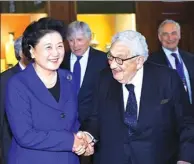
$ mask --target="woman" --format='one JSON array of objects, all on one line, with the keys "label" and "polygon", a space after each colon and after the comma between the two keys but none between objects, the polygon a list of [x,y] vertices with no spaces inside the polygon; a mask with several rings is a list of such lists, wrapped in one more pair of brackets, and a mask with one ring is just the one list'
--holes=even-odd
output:
[{"label": "woman", "polygon": [[73,151],[76,146],[81,148],[78,155],[83,154],[84,150],[85,142],[76,136],[79,126],[77,108],[77,101],[75,89],[74,80],[71,73],[65,70],[58,69],[63,59],[65,52],[63,43],[64,39],[64,28],[63,24],[56,20],[48,19],[50,21],[45,21],[45,18],[44,21],[40,20],[29,25],[23,33],[23,37],[22,44],[24,55],[28,58],[34,61],[22,72],[15,75],[8,83],[6,101],[6,111],[7,115],[13,135],[12,143],[9,154],[8,164],[78,164],[78,157]]}]

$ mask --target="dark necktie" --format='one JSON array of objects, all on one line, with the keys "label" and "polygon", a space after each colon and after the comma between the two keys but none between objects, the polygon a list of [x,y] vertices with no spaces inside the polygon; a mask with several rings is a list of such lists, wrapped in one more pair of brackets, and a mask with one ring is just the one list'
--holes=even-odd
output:
[{"label": "dark necktie", "polygon": [[185,76],[183,67],[183,63],[179,61],[179,60],[176,53],[172,53],[171,55],[175,58],[175,62],[176,70],[180,77],[183,83],[186,90],[187,92],[187,85]]},{"label": "dark necktie", "polygon": [[134,85],[132,84],[127,84],[125,85],[127,89],[129,92],[129,94],[127,102],[126,110],[124,114],[124,121],[125,123],[128,127],[128,132],[129,136],[132,136],[136,129],[137,121],[137,103],[134,91]]},{"label": "dark necktie", "polygon": [[75,80],[77,93],[79,92],[80,86],[81,76],[81,72],[80,59],[83,57],[81,56],[76,56],[77,58],[76,63],[75,61],[73,72]]}]

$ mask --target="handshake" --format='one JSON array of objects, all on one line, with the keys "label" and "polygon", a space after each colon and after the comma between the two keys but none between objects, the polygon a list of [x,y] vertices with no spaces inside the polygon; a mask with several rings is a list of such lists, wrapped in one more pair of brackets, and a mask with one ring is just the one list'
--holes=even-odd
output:
[{"label": "handshake", "polygon": [[90,156],[91,155],[94,153],[94,142],[92,142],[93,140],[92,141],[92,136],[91,136],[86,132],[79,131],[77,134],[74,134],[74,142],[73,146],[72,151],[78,155]]}]

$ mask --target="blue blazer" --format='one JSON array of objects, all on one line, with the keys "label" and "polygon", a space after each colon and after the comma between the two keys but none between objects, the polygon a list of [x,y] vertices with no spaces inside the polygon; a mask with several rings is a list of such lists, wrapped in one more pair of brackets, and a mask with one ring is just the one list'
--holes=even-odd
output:
[{"label": "blue blazer", "polygon": [[176,164],[177,160],[182,160],[194,163],[194,120],[193,111],[190,107],[189,100],[182,83],[177,73],[173,70],[167,67],[147,62],[144,65],[144,70],[140,104],[139,113],[136,130],[133,136],[128,137],[127,132],[127,127],[124,122],[124,115],[123,94],[122,85],[113,78],[112,73],[110,69],[102,71],[99,81],[97,89],[95,93],[95,99],[94,103],[93,114],[88,121],[88,124],[85,130],[87,130],[99,140],[99,157],[95,160],[96,164],[122,164],[126,163],[124,147],[125,144],[129,144],[129,149],[127,154],[130,154],[131,160],[131,164]]},{"label": "blue blazer", "polygon": [[60,97],[59,102],[57,102],[39,78],[36,73],[31,63],[25,70],[12,77],[9,81],[6,94],[6,111],[8,119],[13,135],[13,137],[8,159],[8,164],[74,164],[78,164],[78,157],[72,151],[74,141],[74,137],[73,133],[77,132],[79,128],[77,105],[77,101],[74,82],[73,81],[72,74],[66,70],[58,70],[60,82]]}]

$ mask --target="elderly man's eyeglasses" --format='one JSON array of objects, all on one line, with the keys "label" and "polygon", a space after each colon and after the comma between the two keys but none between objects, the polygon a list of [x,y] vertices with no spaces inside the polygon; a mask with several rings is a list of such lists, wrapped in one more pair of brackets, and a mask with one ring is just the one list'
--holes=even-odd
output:
[{"label": "elderly man's eyeglasses", "polygon": [[122,58],[112,56],[110,52],[108,52],[107,57],[109,61],[113,61],[115,58],[116,63],[120,65],[122,65],[124,61],[130,60],[134,58],[139,56],[140,55],[133,56],[129,58],[124,59],[120,59]]}]

